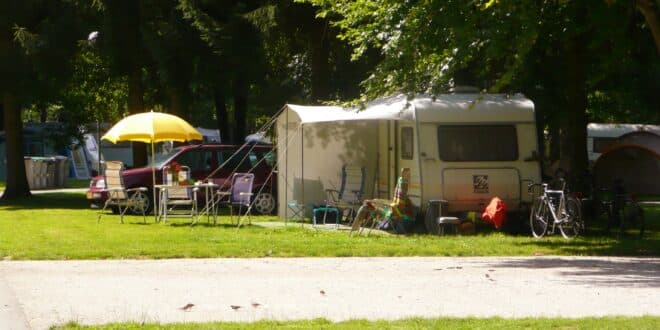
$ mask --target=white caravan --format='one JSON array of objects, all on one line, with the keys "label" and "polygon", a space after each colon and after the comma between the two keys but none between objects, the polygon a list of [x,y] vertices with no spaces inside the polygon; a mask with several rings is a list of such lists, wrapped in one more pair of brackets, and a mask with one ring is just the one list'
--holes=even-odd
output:
[{"label": "white caravan", "polygon": [[326,198],[324,189],[336,189],[340,186],[342,165],[346,164],[363,166],[366,174],[364,198],[391,198],[399,169],[405,167],[411,168],[412,172],[409,194],[414,204],[423,208],[429,200],[447,200],[449,212],[481,211],[492,197],[498,196],[504,200],[508,210],[516,210],[528,204],[527,184],[541,180],[533,102],[522,95],[476,94],[445,94],[434,97],[420,96],[411,99],[403,95],[380,99],[361,108],[346,109],[334,106],[314,106],[286,105],[277,118],[278,184],[279,216],[284,217],[293,215],[287,203],[293,201],[304,204],[309,215],[312,205],[322,203]]}]

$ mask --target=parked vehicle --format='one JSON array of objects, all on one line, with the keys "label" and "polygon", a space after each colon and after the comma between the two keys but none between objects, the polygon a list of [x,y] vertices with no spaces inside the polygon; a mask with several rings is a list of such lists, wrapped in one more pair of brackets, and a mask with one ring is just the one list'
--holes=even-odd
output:
[{"label": "parked vehicle", "polygon": [[[211,181],[217,184],[224,190],[230,190],[231,174],[237,172],[250,172],[255,174],[253,192],[255,193],[253,210],[262,214],[269,214],[273,212],[276,206],[275,181],[275,175],[271,175],[272,170],[273,150],[270,145],[248,145],[242,149],[236,145],[210,144],[198,144],[177,147],[166,153],[156,155],[155,160],[156,184],[162,184],[162,168],[175,162],[189,167],[191,171],[191,178],[196,181],[205,179],[212,174]],[[124,170],[123,175],[124,183],[126,188],[145,187],[150,188],[145,192],[135,192],[147,195],[140,198],[152,202],[153,184],[151,164],[145,167]],[[102,206],[107,198],[107,194],[104,190],[105,184],[103,176],[97,176],[92,179],[86,195],[94,207]],[[149,203],[148,210],[152,210],[154,206]],[[218,169],[223,164],[222,168]]]},{"label": "parked vehicle", "polygon": [[534,103],[523,95],[483,94],[473,91],[459,93],[411,97],[400,95],[380,99],[358,108],[344,108],[333,106],[314,106],[286,105],[277,122],[278,150],[287,150],[279,164],[279,176],[280,216],[287,216],[287,201],[303,202],[307,211],[324,199],[324,189],[337,189],[341,184],[340,170],[343,164],[363,166],[366,172],[364,198],[390,198],[400,168],[411,168],[409,195],[414,205],[424,210],[431,200],[445,200],[450,213],[482,211],[492,198],[497,196],[506,203],[508,211],[528,210],[532,200],[525,192],[527,184],[541,181]]}]

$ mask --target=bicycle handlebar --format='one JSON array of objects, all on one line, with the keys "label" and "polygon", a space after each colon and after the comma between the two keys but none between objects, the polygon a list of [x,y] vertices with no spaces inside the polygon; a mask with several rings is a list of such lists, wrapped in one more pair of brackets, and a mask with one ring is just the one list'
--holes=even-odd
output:
[{"label": "bicycle handlebar", "polygon": [[[540,186],[542,187],[544,191],[548,190],[549,183],[532,183],[530,184],[528,184],[528,193],[532,194],[532,188],[535,186]],[[559,182],[561,182],[562,186],[560,190],[562,191],[566,191],[566,182],[562,177],[561,179],[560,177]]]}]

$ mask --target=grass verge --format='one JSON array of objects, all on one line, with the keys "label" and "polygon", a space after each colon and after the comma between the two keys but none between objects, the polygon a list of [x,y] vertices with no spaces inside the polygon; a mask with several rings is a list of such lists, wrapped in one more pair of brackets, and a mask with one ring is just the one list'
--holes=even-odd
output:
[{"label": "grass verge", "polygon": [[82,326],[75,323],[70,323],[54,329],[170,329],[178,330],[197,329],[529,329],[658,329],[660,325],[660,317],[616,317],[582,318],[571,319],[565,318],[527,318],[515,319],[493,318],[434,318],[430,319],[414,318],[392,321],[375,321],[357,320],[334,323],[324,319],[280,322],[274,321],[262,321],[251,323],[232,323],[228,322],[169,324],[154,324],[120,323],[89,327]]}]

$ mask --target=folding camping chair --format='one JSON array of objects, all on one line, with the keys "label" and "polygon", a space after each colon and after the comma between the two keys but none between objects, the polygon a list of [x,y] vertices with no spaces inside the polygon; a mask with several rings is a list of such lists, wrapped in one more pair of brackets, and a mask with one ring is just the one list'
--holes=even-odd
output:
[{"label": "folding camping chair", "polygon": [[135,193],[139,191],[145,192],[149,189],[145,187],[140,187],[128,189],[125,187],[122,174],[124,169],[124,164],[119,161],[106,161],[104,164],[104,177],[105,187],[104,191],[109,195],[103,207],[98,214],[97,222],[100,222],[102,214],[108,206],[116,207],[120,216],[120,222],[123,223],[123,216],[129,208],[135,213],[142,213],[144,222],[146,222],[146,206],[143,200],[137,199]]},{"label": "folding camping chair", "polygon": [[340,190],[332,189],[325,189],[327,195],[326,204],[327,208],[333,207],[342,210],[342,218],[346,221],[352,221],[357,209],[362,203],[365,181],[365,168],[357,166],[349,165],[342,165],[341,180]]},{"label": "folding camping chair", "polygon": [[192,218],[192,224],[196,223],[197,211],[197,187],[186,185],[178,185],[181,181],[186,182],[190,177],[190,169],[186,166],[181,166],[176,178],[169,174],[169,167],[163,167],[163,181],[164,185],[160,187],[160,211],[159,217],[162,218],[163,222],[167,222],[167,217],[188,217]]},{"label": "folding camping chair", "polygon": [[242,223],[242,217],[243,207],[245,207],[249,222],[251,225],[251,219],[250,215],[252,198],[253,194],[252,189],[255,175],[252,173],[236,173],[232,176],[231,183],[230,193],[227,200],[219,202],[222,204],[229,206],[230,212],[230,218],[233,224],[234,206],[239,208],[237,216],[237,226],[240,227]]},{"label": "folding camping chair", "polygon": [[360,235],[365,227],[369,227],[369,234],[381,221],[389,221],[391,230],[392,229],[399,233],[405,231],[404,222],[410,223],[414,220],[413,207],[408,195],[408,190],[410,178],[410,168],[402,168],[401,173],[394,191],[394,196],[392,200],[378,199],[365,200],[359,209],[351,226],[350,235],[356,232]]}]

